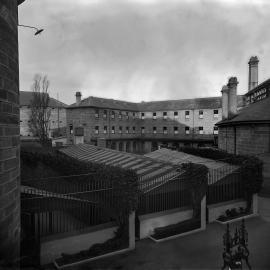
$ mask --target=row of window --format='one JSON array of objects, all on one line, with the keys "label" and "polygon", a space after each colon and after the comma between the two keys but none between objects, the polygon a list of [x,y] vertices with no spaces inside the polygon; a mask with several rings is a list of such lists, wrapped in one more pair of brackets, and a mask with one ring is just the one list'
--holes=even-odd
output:
[{"label": "row of window", "polygon": [[[201,126],[199,126],[199,134],[204,134],[204,128]],[[186,126],[185,129],[185,134],[190,134],[190,127]],[[163,134],[168,134],[168,129],[165,125],[163,128]],[[178,134],[179,129],[178,128],[176,125],[173,129],[174,130],[174,134]],[[108,128],[109,127],[105,126],[103,128],[103,133],[106,134],[107,134],[108,130]],[[215,126],[213,129],[213,133],[216,134],[218,134],[218,127]],[[99,126],[95,126],[95,134],[99,134]],[[118,133],[122,134],[123,130],[122,126],[119,126],[118,131]],[[153,134],[156,134],[157,132],[157,127],[154,126],[152,130]],[[111,133],[114,134],[115,134],[116,130],[115,131],[115,126],[112,126],[111,129]],[[126,127],[125,133],[128,134],[130,133],[130,128],[128,127]],[[141,127],[141,133],[144,134],[145,132],[145,127]],[[131,132],[134,133],[136,132],[136,127],[133,126]]]},{"label": "row of window", "polygon": [[[54,121],[51,121],[51,123],[57,123],[58,122],[58,120]],[[32,121],[28,120],[26,120],[24,121],[30,123]],[[24,120],[20,120],[20,123],[24,122],[22,121]],[[59,121],[60,124],[61,122],[62,124],[62,121]]]},{"label": "row of window", "polygon": [[[118,119],[122,120],[124,116],[128,121],[130,114],[129,112],[123,112],[119,111],[118,115]],[[214,118],[218,118],[219,116],[219,110],[214,108],[213,113]],[[108,116],[108,112],[107,110],[103,110],[103,117],[105,120]],[[201,120],[204,116],[204,112],[203,110],[199,110],[199,117]],[[188,119],[189,119],[190,115],[190,111],[188,110],[186,111],[185,112],[185,118]],[[111,119],[115,119],[116,115],[115,111],[111,111],[111,116],[110,114]],[[97,108],[95,111],[95,118],[99,118],[99,111]],[[168,112],[163,112],[163,119],[167,119],[168,115]],[[155,119],[157,119],[157,112],[153,112],[152,114],[152,118]],[[174,111],[174,116],[176,119],[179,115],[179,113],[178,111]],[[145,114],[143,111],[141,114],[141,119],[143,119],[145,118]],[[134,111],[132,114],[133,120],[137,115]]]}]

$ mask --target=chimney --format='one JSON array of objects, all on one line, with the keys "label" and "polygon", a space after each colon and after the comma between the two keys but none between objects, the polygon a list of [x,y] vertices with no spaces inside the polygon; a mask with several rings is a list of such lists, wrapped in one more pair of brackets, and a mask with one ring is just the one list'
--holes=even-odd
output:
[{"label": "chimney", "polygon": [[228,118],[228,93],[229,89],[227,85],[224,85],[222,88],[221,92],[222,94],[222,118],[223,120]]},{"label": "chimney", "polygon": [[228,117],[230,118],[235,115],[236,115],[237,111],[237,83],[238,85],[237,77],[231,77],[229,80],[227,85],[229,89],[228,94]]},{"label": "chimney", "polygon": [[80,104],[81,100],[81,92],[76,92],[75,97],[76,95],[76,105],[78,106]]},{"label": "chimney", "polygon": [[257,56],[252,56],[249,61],[248,63],[249,65],[249,76],[248,87],[248,91],[252,90],[254,88],[258,85],[258,63],[259,61]]}]

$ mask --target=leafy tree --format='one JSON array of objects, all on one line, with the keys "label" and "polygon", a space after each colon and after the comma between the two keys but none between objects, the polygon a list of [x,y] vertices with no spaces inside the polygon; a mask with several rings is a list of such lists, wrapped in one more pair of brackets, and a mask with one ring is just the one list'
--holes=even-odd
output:
[{"label": "leafy tree", "polygon": [[35,74],[34,81],[32,87],[33,94],[32,95],[32,99],[30,103],[30,124],[29,124],[31,132],[36,136],[39,137],[40,143],[43,145],[47,145],[49,140],[48,139],[49,122],[51,114],[51,110],[49,106],[50,98],[48,93],[49,85],[49,81],[46,76],[43,76],[39,74]]}]

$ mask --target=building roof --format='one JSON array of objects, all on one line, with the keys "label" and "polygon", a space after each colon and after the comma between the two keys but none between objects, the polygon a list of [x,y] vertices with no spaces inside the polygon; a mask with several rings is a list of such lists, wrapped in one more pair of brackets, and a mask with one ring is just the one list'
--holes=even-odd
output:
[{"label": "building roof", "polygon": [[[143,102],[138,104],[139,111],[154,111],[175,110],[183,110],[204,109],[214,109],[221,108],[222,106],[221,101],[221,97],[209,97],[205,98],[198,98],[190,99],[172,100],[158,101],[148,102]],[[238,107],[242,107],[244,104],[244,96],[238,96]]]},{"label": "building roof", "polygon": [[99,147],[87,144],[79,144],[58,150],[61,152],[73,158],[86,162],[91,162],[118,167],[125,169],[129,169],[134,171],[138,175],[139,181],[139,186],[141,191],[146,192],[151,190],[169,181],[178,176],[185,171],[179,172],[179,167],[168,163],[164,161],[159,161],[146,157],[130,153],[118,151],[106,148]]},{"label": "building roof", "polygon": [[253,93],[257,91],[258,90],[268,87],[270,87],[270,78],[267,80],[266,80],[251,90],[247,93],[246,92],[245,96],[248,96]]},{"label": "building roof", "polygon": [[225,125],[236,125],[240,123],[269,123],[270,121],[270,97],[261,100],[257,102],[252,103],[242,109],[237,115],[230,119],[227,119],[223,120],[216,124],[216,125],[220,126]]},{"label": "building roof", "polygon": [[87,98],[86,98],[81,101],[79,105],[76,105],[76,103],[71,104],[68,108],[89,107],[101,108],[105,108],[119,110],[130,110],[137,111],[137,104],[135,103],[125,101],[110,99],[95,97],[91,96]]},{"label": "building roof", "polygon": [[[20,106],[29,106],[31,101],[33,92],[29,91],[20,91]],[[51,97],[50,96],[49,106],[52,107],[67,107],[67,104],[65,104]]]},{"label": "building roof", "polygon": [[[73,104],[68,107],[69,108],[93,107],[98,108],[104,108],[121,110],[138,111],[160,111],[181,110],[204,109],[214,109],[221,108],[221,97],[215,97],[199,98],[191,99],[171,100],[144,102],[136,103],[124,101],[94,97],[91,96],[82,100],[79,105]],[[238,95],[238,107],[244,107],[244,96]]]}]

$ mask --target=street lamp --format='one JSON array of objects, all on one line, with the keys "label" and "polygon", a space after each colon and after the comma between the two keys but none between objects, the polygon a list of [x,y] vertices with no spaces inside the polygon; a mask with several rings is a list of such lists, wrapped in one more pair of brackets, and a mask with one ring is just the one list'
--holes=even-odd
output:
[{"label": "street lamp", "polygon": [[31,28],[36,30],[35,35],[37,35],[44,31],[44,29],[39,29],[35,27],[31,26],[18,24],[18,26],[22,27]]}]

